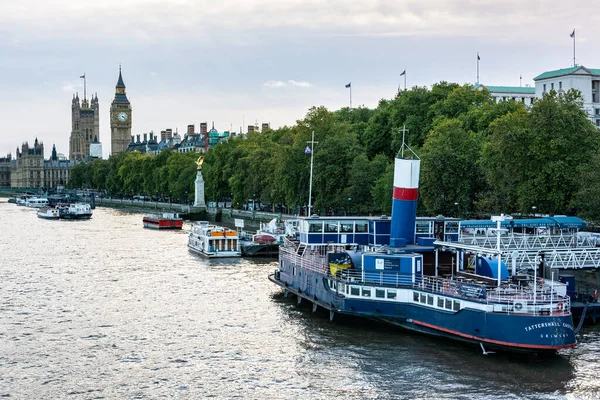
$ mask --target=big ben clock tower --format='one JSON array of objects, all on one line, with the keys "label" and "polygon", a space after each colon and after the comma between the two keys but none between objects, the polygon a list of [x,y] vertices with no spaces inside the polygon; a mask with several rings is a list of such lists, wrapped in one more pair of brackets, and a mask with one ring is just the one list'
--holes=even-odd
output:
[{"label": "big ben clock tower", "polygon": [[132,112],[131,106],[126,94],[126,89],[121,72],[121,67],[119,67],[119,77],[116,86],[115,97],[111,104],[110,113],[111,135],[111,154],[114,155],[126,150],[131,140]]}]

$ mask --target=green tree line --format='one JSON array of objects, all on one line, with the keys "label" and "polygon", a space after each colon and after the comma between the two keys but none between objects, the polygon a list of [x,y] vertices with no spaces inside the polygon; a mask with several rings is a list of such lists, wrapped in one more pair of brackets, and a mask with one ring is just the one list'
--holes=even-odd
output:
[{"label": "green tree line", "polygon": [[[342,212],[364,214],[390,214],[393,179],[393,161],[402,146],[402,126],[407,128],[405,140],[421,160],[419,211],[421,215],[457,215],[465,217],[477,213],[530,213],[534,205],[537,212],[555,214],[575,214],[595,220],[600,218],[600,179],[597,172],[600,165],[600,132],[588,119],[580,93],[574,89],[564,93],[550,92],[529,107],[512,100],[496,103],[487,90],[476,90],[470,85],[441,82],[430,87],[417,87],[399,92],[395,98],[381,100],[375,109],[345,108],[332,112],[321,106],[311,108],[304,118],[293,125],[230,139],[206,153],[202,171],[207,201],[231,200],[237,208],[250,199],[284,207],[295,213],[308,203],[311,156],[304,151],[308,145],[314,156],[312,199],[314,213]],[[180,199],[193,197],[196,155],[166,151],[156,156],[128,153],[73,167],[69,183],[70,187],[87,187],[119,194],[167,195]],[[310,145],[312,131],[318,144]]]}]

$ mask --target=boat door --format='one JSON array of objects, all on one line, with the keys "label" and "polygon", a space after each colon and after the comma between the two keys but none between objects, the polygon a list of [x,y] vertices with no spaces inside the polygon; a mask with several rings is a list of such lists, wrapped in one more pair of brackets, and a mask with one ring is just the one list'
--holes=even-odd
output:
[{"label": "boat door", "polygon": [[433,232],[434,236],[437,240],[443,240],[444,238],[444,220],[442,219],[438,219],[434,220],[434,228]]}]

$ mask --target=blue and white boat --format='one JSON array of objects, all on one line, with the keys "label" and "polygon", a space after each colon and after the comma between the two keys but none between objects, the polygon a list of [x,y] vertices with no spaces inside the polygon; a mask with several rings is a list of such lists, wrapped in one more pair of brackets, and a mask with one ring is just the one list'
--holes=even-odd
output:
[{"label": "blue and white boat", "polygon": [[[565,284],[553,280],[533,278],[514,279],[509,274],[500,252],[487,248],[488,258],[475,253],[468,261],[479,266],[472,272],[466,266],[466,246],[453,248],[453,243],[458,243],[459,221],[452,218],[416,218],[420,160],[396,158],[395,165],[392,218],[359,218],[308,217],[300,219],[298,240],[288,240],[280,247],[279,266],[268,279],[285,289],[285,295],[294,294],[299,304],[303,300],[312,302],[314,312],[319,306],[329,311],[331,320],[337,313],[382,321],[417,332],[464,341],[486,348],[528,352],[543,352],[574,347],[576,343],[569,298]],[[505,217],[494,218],[499,228]],[[502,230],[496,230],[499,240]]]}]

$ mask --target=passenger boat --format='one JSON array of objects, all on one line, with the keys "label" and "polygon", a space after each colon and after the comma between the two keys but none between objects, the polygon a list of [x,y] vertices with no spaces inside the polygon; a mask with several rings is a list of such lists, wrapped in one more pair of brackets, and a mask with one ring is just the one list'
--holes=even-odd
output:
[{"label": "passenger boat", "polygon": [[56,207],[60,210],[60,218],[65,219],[90,219],[92,216],[92,211],[90,205],[86,203],[72,203],[70,204],[60,204]]},{"label": "passenger boat", "polygon": [[193,252],[209,258],[236,257],[241,257],[239,236],[237,232],[228,228],[209,224],[207,221],[198,221],[192,227],[189,234],[188,243],[189,250]]},{"label": "passenger boat", "polygon": [[175,213],[161,213],[159,214],[150,214],[144,215],[143,220],[143,225],[145,228],[158,229],[182,229],[183,223],[183,219],[179,217],[179,214]]},{"label": "passenger boat", "polygon": [[48,200],[47,198],[35,197],[30,197],[25,200],[25,206],[35,208],[39,208],[48,206]]},{"label": "passenger boat", "polygon": [[39,209],[38,208],[37,215],[39,218],[49,219],[53,219],[55,220],[60,218],[60,213],[58,209],[51,207],[44,207]]},{"label": "passenger boat", "polygon": [[297,230],[298,220],[294,219],[284,221],[283,224],[278,224],[276,218],[266,224],[260,223],[260,229],[252,236],[250,241],[243,241],[241,245],[241,250],[242,256],[249,257],[276,257],[279,253],[279,246],[283,243],[286,236],[295,237]]},{"label": "passenger boat", "polygon": [[[480,346],[485,354],[487,347],[518,352],[550,352],[576,346],[570,301],[565,284],[555,280],[510,276],[503,260],[501,246],[495,248],[472,246],[476,253],[469,253],[469,245],[457,243],[460,234],[459,221],[441,218],[416,218],[420,160],[396,158],[395,165],[392,218],[337,218],[312,216],[300,219],[299,240],[287,240],[279,249],[279,266],[268,279],[282,287],[285,295],[294,294],[299,304],[303,300],[311,302],[315,312],[318,306],[328,310],[331,320],[337,313],[381,321],[410,330],[430,335],[450,338]],[[497,240],[501,235],[501,224],[509,223],[503,215],[489,222],[496,224]],[[472,272],[469,265],[477,267]]]}]

